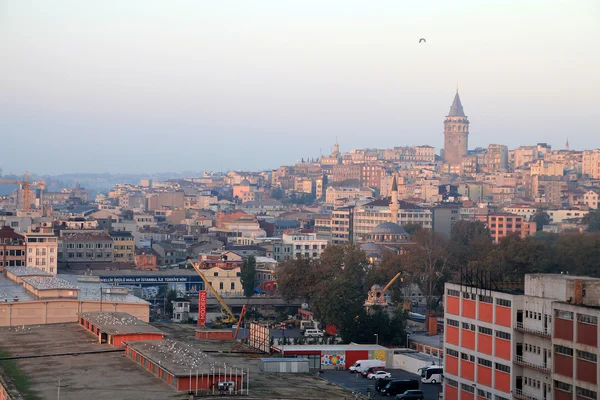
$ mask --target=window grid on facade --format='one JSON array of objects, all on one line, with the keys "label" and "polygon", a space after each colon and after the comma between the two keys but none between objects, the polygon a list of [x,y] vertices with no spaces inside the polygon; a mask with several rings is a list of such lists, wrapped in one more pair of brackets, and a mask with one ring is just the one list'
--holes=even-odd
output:
[{"label": "window grid on facade", "polygon": [[555,353],[569,356],[573,357],[573,349],[571,348],[559,345],[555,345]]},{"label": "window grid on facade", "polygon": [[495,369],[502,372],[509,373],[510,373],[510,367],[499,363],[495,363]]},{"label": "window grid on facade", "polygon": [[597,355],[593,353],[590,353],[585,351],[577,350],[577,358],[583,360],[590,362],[596,363],[597,361]]}]

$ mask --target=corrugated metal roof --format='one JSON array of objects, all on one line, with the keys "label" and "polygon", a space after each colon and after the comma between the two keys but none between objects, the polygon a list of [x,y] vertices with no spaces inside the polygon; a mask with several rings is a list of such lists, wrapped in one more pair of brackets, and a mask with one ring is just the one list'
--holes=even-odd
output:
[{"label": "corrugated metal roof", "polygon": [[99,328],[103,331],[111,335],[142,334],[166,334],[157,328],[127,313],[121,312],[89,312],[87,313],[79,313],[78,315],[83,319],[88,321]]},{"label": "corrugated metal roof", "polygon": [[[286,345],[282,347],[285,352],[302,351],[357,351],[361,351],[390,350],[383,346],[372,344],[350,344],[346,345]],[[273,346],[277,351],[281,351],[281,346]]]}]

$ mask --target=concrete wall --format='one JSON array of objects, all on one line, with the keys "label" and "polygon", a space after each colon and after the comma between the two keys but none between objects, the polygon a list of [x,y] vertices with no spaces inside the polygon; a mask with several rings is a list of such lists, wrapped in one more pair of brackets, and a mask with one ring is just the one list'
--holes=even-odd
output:
[{"label": "concrete wall", "polygon": [[[68,300],[31,301],[26,302],[0,303],[0,326],[9,326],[32,325],[56,323],[74,322],[78,321],[78,313],[100,311],[100,301],[88,301]],[[108,303],[104,302],[102,305],[102,311],[117,312],[126,312],[146,322],[149,322],[149,304],[141,303]]]},{"label": "concrete wall", "polygon": [[432,362],[412,357],[408,354],[395,354],[392,356],[393,360],[392,364],[394,369],[401,369],[415,374],[419,374],[418,369],[431,365],[432,365]]}]

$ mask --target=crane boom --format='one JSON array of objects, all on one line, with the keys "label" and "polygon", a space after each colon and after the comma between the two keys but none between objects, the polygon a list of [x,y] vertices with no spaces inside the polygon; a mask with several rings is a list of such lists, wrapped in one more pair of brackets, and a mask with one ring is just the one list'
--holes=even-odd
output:
[{"label": "crane boom", "polygon": [[402,274],[402,272],[400,272],[396,274],[392,279],[381,291],[381,293],[385,293],[389,288]]},{"label": "crane boom", "polygon": [[204,284],[209,290],[217,300],[221,306],[226,312],[230,318],[226,322],[235,322],[236,318],[232,311],[223,300],[218,293],[213,287],[201,271],[199,267],[194,263],[189,260],[186,261],[191,264],[194,269],[201,278],[203,280]]},{"label": "crane boom", "polygon": [[0,179],[0,183],[13,184],[19,185],[19,188],[23,190],[23,210],[27,212],[30,211],[31,205],[31,186],[37,186],[43,190],[45,186],[45,182],[37,182],[29,183],[29,176],[27,170],[25,176],[25,181],[12,180]]},{"label": "crane boom", "polygon": [[241,324],[244,317],[246,313],[247,309],[246,310],[246,305],[243,305],[242,308],[238,322],[236,328],[235,334],[233,338],[233,340],[236,340],[238,335]]}]

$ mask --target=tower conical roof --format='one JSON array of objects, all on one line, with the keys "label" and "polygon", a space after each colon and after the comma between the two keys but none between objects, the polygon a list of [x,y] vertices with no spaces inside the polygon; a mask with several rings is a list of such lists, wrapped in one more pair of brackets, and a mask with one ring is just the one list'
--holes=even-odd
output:
[{"label": "tower conical roof", "polygon": [[458,91],[457,91],[450,109],[448,116],[459,116],[463,117],[465,116],[462,104],[459,95]]},{"label": "tower conical roof", "polygon": [[396,175],[395,177],[394,175],[393,180],[391,191],[396,192],[398,191],[397,181],[396,180]]}]

